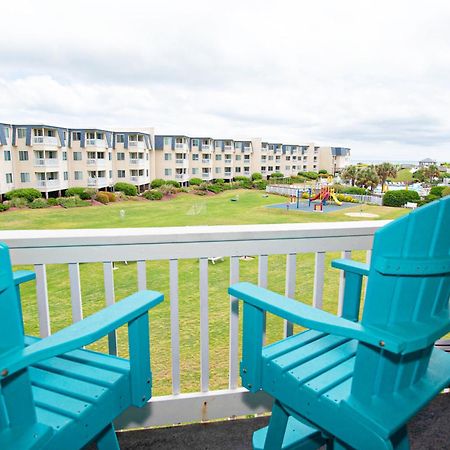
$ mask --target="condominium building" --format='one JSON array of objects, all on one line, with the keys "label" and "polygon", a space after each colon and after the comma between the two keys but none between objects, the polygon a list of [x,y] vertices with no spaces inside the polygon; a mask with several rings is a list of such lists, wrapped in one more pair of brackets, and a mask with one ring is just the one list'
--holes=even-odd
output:
[{"label": "condominium building", "polygon": [[94,128],[74,129],[43,125],[16,125],[0,123],[0,194],[19,188],[32,187],[38,189],[46,195],[59,195],[69,187],[90,187],[100,189],[110,189],[118,182],[126,182],[136,185],[140,191],[147,189],[154,178],[176,180],[185,186],[192,177],[208,181],[220,178],[229,181],[238,176],[250,177],[252,173],[259,172],[266,178],[277,171],[288,177],[304,171],[317,171],[324,169],[331,173],[337,173],[350,163],[350,148],[317,146],[313,144],[297,145],[263,141],[260,137],[247,140],[205,137],[191,137],[184,135],[155,135],[153,128],[104,130]]}]

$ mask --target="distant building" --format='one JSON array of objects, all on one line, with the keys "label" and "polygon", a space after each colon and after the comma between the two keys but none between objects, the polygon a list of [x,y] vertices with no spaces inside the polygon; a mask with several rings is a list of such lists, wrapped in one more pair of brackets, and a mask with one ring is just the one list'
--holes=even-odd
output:
[{"label": "distant building", "polygon": [[429,158],[422,159],[424,160],[419,161],[419,167],[424,168],[422,167],[427,167],[438,164],[437,163],[437,161]]},{"label": "distant building", "polygon": [[103,130],[94,128],[72,129],[46,125],[17,125],[0,123],[0,195],[14,189],[31,187],[40,190],[45,196],[60,195],[69,187],[90,187],[100,189],[111,189],[116,182],[133,183],[141,192],[148,189],[153,179],[177,180],[185,186],[191,178],[199,178],[205,181],[220,179],[230,181],[238,176],[250,177],[252,173],[259,172],[266,178],[277,171],[286,177],[295,176],[298,172],[326,170],[330,174],[338,173],[350,163],[350,149],[342,147],[318,146],[312,143],[302,144],[287,144],[266,142],[259,138],[236,140],[228,138],[215,139],[210,137],[190,137],[183,135],[155,135],[152,128]]}]

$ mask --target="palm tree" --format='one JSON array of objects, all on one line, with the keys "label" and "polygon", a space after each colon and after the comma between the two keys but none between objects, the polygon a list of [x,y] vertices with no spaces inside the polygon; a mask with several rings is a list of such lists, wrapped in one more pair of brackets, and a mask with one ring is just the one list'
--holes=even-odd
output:
[{"label": "palm tree", "polygon": [[380,179],[374,167],[372,166],[359,170],[357,176],[356,183],[359,187],[363,187],[372,191],[373,191],[376,186],[378,186]]},{"label": "palm tree", "polygon": [[346,181],[350,181],[352,186],[355,186],[355,183],[358,175],[359,169],[354,165],[348,165],[343,171],[341,175],[341,178]]},{"label": "palm tree", "polygon": [[384,187],[387,179],[390,178],[395,178],[397,175],[397,168],[393,165],[391,163],[385,162],[384,163],[377,165],[374,167],[377,174],[381,183],[382,191],[384,191]]},{"label": "palm tree", "polygon": [[429,179],[431,184],[434,178],[436,178],[440,177],[440,173],[437,166],[433,165],[427,167],[423,170],[425,177]]}]

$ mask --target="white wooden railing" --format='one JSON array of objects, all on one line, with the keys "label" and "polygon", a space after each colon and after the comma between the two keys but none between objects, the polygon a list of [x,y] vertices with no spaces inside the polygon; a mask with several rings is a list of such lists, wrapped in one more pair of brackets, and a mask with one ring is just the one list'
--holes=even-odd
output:
[{"label": "white wooden railing", "polygon": [[[268,255],[286,255],[285,294],[293,297],[297,284],[301,285],[302,280],[296,280],[296,266],[303,254],[314,253],[313,307],[321,308],[323,303],[326,252],[342,252],[342,257],[350,257],[352,250],[366,250],[369,259],[374,232],[388,221],[363,221],[326,223],[226,226],[66,230],[0,231],[0,240],[10,247],[13,265],[34,265],[37,276],[36,284],[40,334],[47,337],[51,332],[46,266],[52,264],[68,265],[73,322],[83,317],[83,302],[80,285],[80,263],[102,263],[106,304],[115,303],[113,262],[122,261],[137,261],[137,289],[145,289],[149,283],[151,289],[158,290],[158,286],[147,282],[146,261],[169,261],[169,284],[170,324],[171,348],[171,368],[172,394],[154,398],[143,409],[131,408],[116,423],[120,429],[205,420],[257,413],[269,410],[271,401],[264,393],[250,394],[241,386],[238,372],[239,362],[239,305],[236,298],[231,297],[229,305],[229,352],[228,389],[209,391],[210,359],[208,304],[208,258],[229,256],[229,284],[240,281],[240,256],[253,255],[258,258],[258,283],[265,288],[272,273],[268,269]],[[200,392],[182,392],[180,380],[180,323],[193,318],[180,316],[179,303],[179,260],[199,259],[199,274],[191,273],[199,279],[200,321]],[[340,279],[338,313],[341,309],[345,280],[342,273]],[[109,352],[116,353],[116,337],[113,333],[109,338]],[[284,334],[291,334],[292,328],[285,323]]]}]

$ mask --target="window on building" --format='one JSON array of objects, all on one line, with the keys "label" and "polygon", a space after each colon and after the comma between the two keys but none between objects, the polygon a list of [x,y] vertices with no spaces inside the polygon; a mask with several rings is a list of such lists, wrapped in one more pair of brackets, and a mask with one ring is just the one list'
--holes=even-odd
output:
[{"label": "window on building", "polygon": [[109,170],[109,178],[111,179],[113,176],[113,171],[111,170]]},{"label": "window on building", "polygon": [[5,150],[4,153],[4,160],[7,161],[11,161],[11,151],[7,150]]},{"label": "window on building", "polygon": [[278,171],[280,170],[280,166],[275,166],[275,170]]},{"label": "window on building", "polygon": [[116,137],[116,142],[119,143],[124,143],[124,135],[122,134],[117,134]]},{"label": "window on building", "polygon": [[81,171],[75,171],[74,174],[74,179],[77,180],[82,180],[83,178],[83,172]]},{"label": "window on building", "polygon": [[117,160],[120,160],[121,161],[125,160],[125,153],[123,152],[118,152],[117,155]]},{"label": "window on building", "polygon": [[235,161],[240,161],[241,159],[241,155],[236,155],[235,159],[237,160]]},{"label": "window on building", "polygon": [[170,137],[164,137],[164,145],[166,146],[170,146],[172,142],[172,138]]},{"label": "window on building", "polygon": [[22,139],[26,137],[26,129],[24,128],[18,128],[17,131],[17,135],[18,139]]},{"label": "window on building", "polygon": [[199,173],[199,169],[197,168],[192,168],[192,174],[195,175]]},{"label": "window on building", "polygon": [[197,154],[192,154],[192,160],[194,161],[198,161],[199,159],[199,155]]},{"label": "window on building", "polygon": [[273,155],[269,155],[268,160],[272,161],[274,159]]},{"label": "window on building", "polygon": [[13,181],[12,173],[7,173],[5,174],[6,184],[11,184]]},{"label": "window on building", "polygon": [[289,171],[290,170],[290,166],[288,165],[286,165],[285,168],[285,170]]},{"label": "window on building", "polygon": [[118,178],[125,178],[125,170],[118,170],[117,172]]},{"label": "window on building", "polygon": [[97,132],[96,134],[96,138],[100,140],[102,140],[104,135],[102,134],[104,133]]},{"label": "window on building", "polygon": [[108,156],[109,161],[112,161],[112,153],[110,152],[109,151]]},{"label": "window on building", "polygon": [[10,130],[9,128],[5,128],[5,136],[8,140],[10,136]]},{"label": "window on building", "polygon": [[266,171],[266,167],[265,166],[261,166],[261,171],[264,172]]},{"label": "window on building", "polygon": [[82,153],[77,151],[75,152],[73,152],[73,160],[76,161],[81,161],[82,159]]},{"label": "window on building", "polygon": [[20,179],[21,183],[25,183],[30,182],[30,173],[26,172],[22,172],[21,174],[20,172]]},{"label": "window on building", "polygon": [[194,146],[198,147],[199,145],[199,140],[197,139],[192,139],[191,144],[192,142],[192,146]]},{"label": "window on building", "polygon": [[221,161],[222,159],[222,155],[220,154],[216,154],[215,156],[215,160],[217,161]]},{"label": "window on building", "polygon": [[219,174],[223,171],[222,170],[220,167],[216,167],[215,169],[215,173],[218,174]]},{"label": "window on building", "polygon": [[164,160],[166,161],[170,161],[172,158],[172,154],[170,153],[165,153],[164,156]]},{"label": "window on building", "polygon": [[291,157],[288,155],[286,155],[286,161],[290,161]]},{"label": "window on building", "polygon": [[67,152],[65,151],[62,152],[62,157],[63,161],[67,161]]},{"label": "window on building", "polygon": [[63,177],[64,181],[67,181],[68,179],[68,172],[66,171],[63,172]]},{"label": "window on building", "polygon": [[166,168],[164,172],[165,176],[171,176],[172,174],[172,169],[168,169]]},{"label": "window on building", "polygon": [[241,168],[240,167],[236,167],[235,170],[236,173],[240,173],[241,172]]},{"label": "window on building", "polygon": [[81,132],[72,132],[72,141],[80,141],[81,139]]},{"label": "window on building", "polygon": [[19,151],[19,160],[22,161],[27,161],[29,160],[29,156],[28,151]]}]

